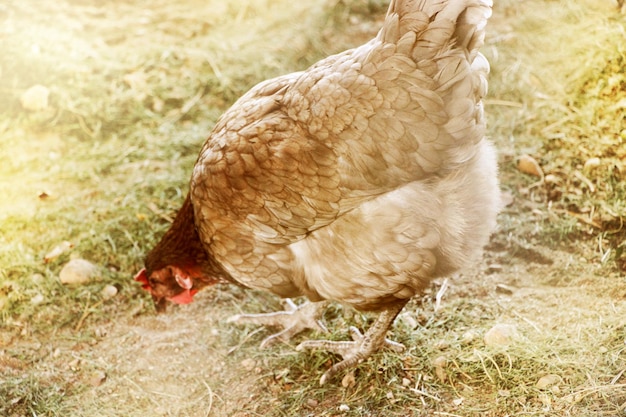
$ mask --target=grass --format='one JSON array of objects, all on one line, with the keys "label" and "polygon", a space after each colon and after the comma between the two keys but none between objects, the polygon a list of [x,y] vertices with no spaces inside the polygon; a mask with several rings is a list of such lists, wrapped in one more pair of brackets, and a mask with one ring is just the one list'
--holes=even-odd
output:
[{"label": "grass", "polygon": [[[476,416],[533,415],[560,416],[611,416],[624,414],[625,355],[626,233],[625,131],[624,16],[606,4],[538,0],[497,2],[484,51],[492,64],[488,113],[490,134],[500,149],[502,186],[512,197],[481,266],[456,278],[436,310],[435,297],[441,282],[403,311],[391,335],[409,348],[401,355],[384,352],[357,367],[353,378],[320,387],[316,381],[335,358],[324,352],[296,353],[293,348],[298,341],[260,352],[256,347],[269,331],[223,323],[226,317],[239,311],[258,312],[281,307],[272,296],[224,286],[202,295],[198,302],[155,318],[148,299],[130,279],[146,251],[168,227],[168,217],[180,206],[197,152],[218,116],[239,96],[260,80],[303,68],[318,59],[369,39],[378,29],[386,2],[359,0],[306,3],[258,1],[154,3],[149,11],[132,2],[103,5],[86,0],[69,0],[53,5],[11,0],[0,8],[0,31],[6,51],[0,58],[0,259],[0,414],[10,416],[155,415]],[[87,259],[99,266],[99,275],[87,285],[65,286],[57,280],[61,267],[74,256]],[[335,306],[325,313],[332,339],[347,339],[347,324],[366,328],[373,318]],[[523,337],[504,351],[484,346],[481,335],[498,322],[515,323]],[[50,107],[35,113],[20,106],[19,95],[36,83],[50,88]],[[520,172],[515,164],[522,153],[535,157],[544,172],[543,182]],[[74,247],[48,263],[42,260],[49,251],[64,240]],[[544,375],[558,375],[558,382],[543,389],[536,384]],[[108,284],[118,288],[117,296],[105,300],[100,291]],[[102,384],[91,379],[97,370],[108,376]],[[510,294],[497,293],[500,283],[513,288]]]}]

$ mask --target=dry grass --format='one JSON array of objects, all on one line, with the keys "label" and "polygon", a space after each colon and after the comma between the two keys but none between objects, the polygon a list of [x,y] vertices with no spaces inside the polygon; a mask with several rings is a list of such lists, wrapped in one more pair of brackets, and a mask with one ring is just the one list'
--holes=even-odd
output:
[{"label": "dry grass", "polygon": [[[144,293],[130,280],[143,255],[167,227],[169,215],[179,207],[196,154],[216,118],[243,92],[260,80],[305,67],[317,59],[368,39],[377,30],[387,2],[361,0],[317,2],[257,1],[153,2],[149,10],[139,3],[68,0],[53,3],[9,0],[0,7],[0,38],[4,49],[0,61],[0,240],[0,414],[10,416],[205,416],[531,416],[614,416],[626,414],[626,301],[626,233],[623,224],[626,207],[626,138],[625,17],[611,3],[497,0],[484,52],[493,64],[488,109],[490,133],[501,151],[502,186],[512,195],[482,265],[453,279],[438,309],[435,300],[441,281],[402,312],[391,335],[409,348],[404,354],[381,353],[357,368],[353,379],[318,387],[317,380],[335,358],[324,352],[296,353],[295,342],[263,351],[256,348],[268,331],[224,323],[229,314],[281,308],[270,295],[223,286],[199,295],[197,302],[156,317]],[[86,286],[61,286],[57,274],[70,257],[87,258],[101,267],[99,276]],[[372,317],[333,306],[324,315],[335,339],[345,339],[347,324],[366,328]],[[483,334],[495,323],[516,324],[520,337],[505,350],[490,349],[483,342]],[[19,96],[34,83],[50,88],[50,107],[34,113],[21,109]],[[534,156],[545,174],[542,181],[519,172],[515,165],[522,154]],[[72,250],[45,264],[44,255],[62,240],[73,243]],[[99,291],[110,283],[119,289],[118,295],[105,301]],[[555,375],[553,383],[543,387],[536,384],[545,375]]]}]

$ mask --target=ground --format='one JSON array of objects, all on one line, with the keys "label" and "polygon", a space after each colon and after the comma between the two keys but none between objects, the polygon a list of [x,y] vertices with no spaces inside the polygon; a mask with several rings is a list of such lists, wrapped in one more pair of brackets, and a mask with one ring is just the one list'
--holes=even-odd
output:
[{"label": "ground", "polygon": [[[281,308],[281,301],[267,294],[224,285],[199,293],[194,304],[171,307],[166,314],[156,315],[149,297],[130,279],[141,266],[143,255],[161,236],[186,193],[186,183],[198,151],[217,117],[240,95],[262,79],[303,68],[320,58],[366,41],[378,30],[387,2],[370,0],[308,2],[270,1],[153,1],[148,9],[139,1],[64,0],[52,3],[10,0],[0,6],[0,156],[0,249],[0,414],[10,416],[521,416],[626,416],[626,145],[625,17],[611,1],[562,2],[550,0],[496,1],[483,51],[491,63],[490,95],[486,102],[490,136],[500,151],[501,185],[507,204],[499,218],[499,225],[480,264],[445,280],[437,280],[422,297],[412,300],[399,317],[389,335],[407,346],[405,353],[380,352],[347,375],[320,387],[318,378],[337,358],[324,352],[295,352],[297,341],[320,336],[310,332],[289,343],[261,351],[258,346],[269,330],[226,323],[227,317],[242,312],[263,312]],[[347,325],[366,328],[373,317],[333,304],[323,316],[333,339],[347,339]],[[99,268],[89,283],[62,284],[59,277],[64,265],[77,258],[89,260]],[[490,343],[493,328],[509,331],[507,344]]]}]

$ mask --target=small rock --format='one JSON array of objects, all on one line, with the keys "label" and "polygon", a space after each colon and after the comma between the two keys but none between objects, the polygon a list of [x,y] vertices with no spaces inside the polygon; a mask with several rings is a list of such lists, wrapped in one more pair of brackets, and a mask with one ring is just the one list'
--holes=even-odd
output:
[{"label": "small rock", "polygon": [[43,275],[39,273],[36,273],[31,276],[31,282],[32,280],[33,284],[38,285],[43,283],[45,279]]},{"label": "small rock", "polygon": [[412,382],[411,381],[411,380],[407,378],[403,378],[402,381],[402,386],[406,387],[410,386]]},{"label": "small rock", "polygon": [[560,376],[552,374],[549,374],[542,377],[537,381],[536,386],[539,389],[546,389],[561,382],[563,380]]},{"label": "small rock", "polygon": [[248,371],[250,371],[254,369],[256,365],[256,361],[255,360],[250,358],[245,358],[247,359],[242,360],[241,365],[242,368]]},{"label": "small rock", "polygon": [[518,335],[516,326],[509,324],[497,324],[486,332],[484,336],[484,342],[486,346],[493,347],[505,347],[511,344]]},{"label": "small rock", "polygon": [[107,300],[113,298],[118,292],[118,288],[113,285],[106,285],[100,292],[103,299]]},{"label": "small rock", "polygon": [[560,178],[553,174],[547,174],[545,177],[544,181],[548,184],[559,184],[563,181]]},{"label": "small rock", "polygon": [[477,331],[473,330],[469,330],[465,332],[464,332],[462,336],[461,335],[461,340],[463,343],[468,344],[472,342],[478,338],[479,334]]},{"label": "small rock", "polygon": [[40,85],[34,85],[22,93],[20,97],[20,102],[22,106],[25,110],[34,111],[43,110],[48,107],[48,100],[50,92],[48,88],[44,86]]},{"label": "small rock", "polygon": [[350,410],[350,407],[349,406],[345,404],[341,404],[339,407],[339,411],[344,412],[346,412]]},{"label": "small rock", "polygon": [[317,407],[319,403],[317,400],[310,398],[311,399],[307,399],[306,404],[308,407],[313,408]]},{"label": "small rock", "polygon": [[97,387],[101,385],[106,379],[106,373],[102,371],[96,371],[92,373],[92,374],[89,378],[89,384],[95,387]]},{"label": "small rock", "polygon": [[98,271],[98,267],[89,261],[82,259],[72,259],[63,267],[59,275],[60,279],[63,284],[83,284],[89,281],[97,275]]},{"label": "small rock", "polygon": [[34,305],[38,305],[44,302],[45,299],[43,295],[42,294],[38,294],[31,298],[30,302]]},{"label": "small rock", "polygon": [[497,284],[495,289],[497,293],[508,295],[512,295],[513,294],[515,290],[514,288],[504,284]]}]

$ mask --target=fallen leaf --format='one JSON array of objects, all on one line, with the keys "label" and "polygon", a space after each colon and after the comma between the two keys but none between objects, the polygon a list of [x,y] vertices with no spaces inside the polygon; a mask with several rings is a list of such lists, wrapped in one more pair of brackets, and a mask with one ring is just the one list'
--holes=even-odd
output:
[{"label": "fallen leaf", "polygon": [[446,375],[445,369],[447,365],[447,358],[444,356],[439,356],[433,361],[433,365],[435,370],[435,374],[439,380],[441,382],[445,382],[447,378],[447,373]]},{"label": "fallen leaf", "polygon": [[348,388],[354,386],[356,382],[355,378],[354,371],[349,371],[343,378],[341,383],[344,388]]},{"label": "fallen leaf", "polygon": [[600,166],[601,162],[600,158],[595,157],[587,160],[584,164],[584,165],[583,169],[586,171],[590,171]]},{"label": "fallen leaf", "polygon": [[545,176],[538,162],[532,157],[528,155],[524,154],[519,159],[517,167],[519,171],[531,175],[542,178]]},{"label": "fallen leaf", "polygon": [[47,263],[65,253],[75,246],[72,243],[67,241],[62,241],[64,242],[59,243],[44,256],[44,263]]}]

